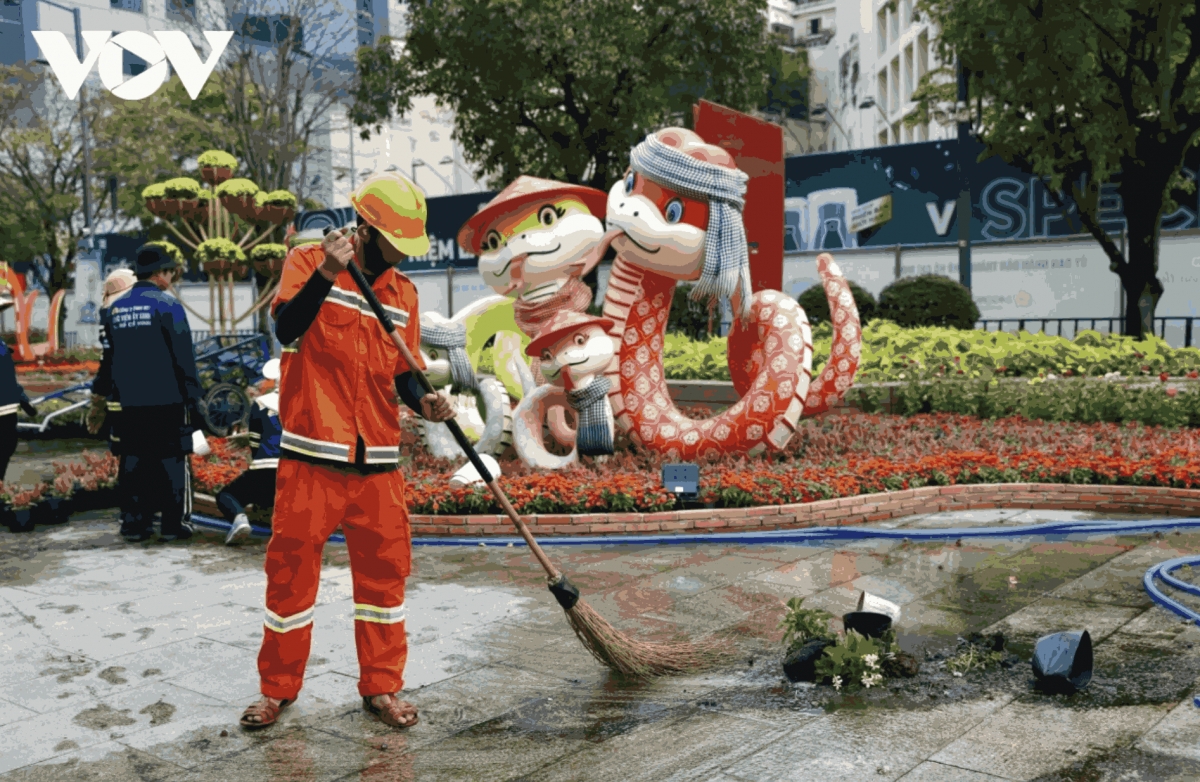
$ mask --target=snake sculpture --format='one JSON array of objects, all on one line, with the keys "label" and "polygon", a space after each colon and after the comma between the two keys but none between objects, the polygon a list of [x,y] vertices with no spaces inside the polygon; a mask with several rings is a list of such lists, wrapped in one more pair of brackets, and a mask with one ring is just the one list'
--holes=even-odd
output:
[{"label": "snake sculpture", "polygon": [[[850,388],[862,349],[858,311],[838,266],[827,253],[817,257],[818,268],[830,306],[834,332],[831,357],[822,375],[812,384],[812,340],[806,316],[796,301],[780,292],[765,290],[750,294],[748,247],[741,217],[747,178],[727,151],[682,128],[670,128],[652,135],[632,150],[629,173],[609,191],[606,212],[608,229],[598,253],[610,242],[617,254],[607,289],[603,315],[614,323],[609,332],[619,350],[607,373],[612,385],[610,400],[617,427],[637,443],[670,459],[689,460],[783,448],[793,435],[801,415],[822,412]],[[732,380],[742,399],[708,420],[694,420],[681,413],[670,399],[661,355],[668,315],[677,282],[698,280],[693,295],[727,300],[735,311],[728,343],[728,359]]]},{"label": "snake sculpture", "polygon": [[[520,384],[505,380],[511,396],[526,399],[547,380],[542,373],[540,356],[525,364],[524,348],[558,312],[586,312],[594,293],[581,279],[600,262],[604,227],[599,216],[608,201],[604,191],[523,175],[512,182],[462,226],[457,240],[465,250],[479,256],[479,272],[486,284],[499,294],[487,300],[492,303],[480,310],[480,323],[505,307],[518,333],[477,326],[469,330],[470,341],[480,346],[495,334],[494,359],[499,377],[502,368]],[[554,440],[567,447],[574,445],[575,431],[568,423],[565,405],[557,404],[546,407],[546,420]]]}]

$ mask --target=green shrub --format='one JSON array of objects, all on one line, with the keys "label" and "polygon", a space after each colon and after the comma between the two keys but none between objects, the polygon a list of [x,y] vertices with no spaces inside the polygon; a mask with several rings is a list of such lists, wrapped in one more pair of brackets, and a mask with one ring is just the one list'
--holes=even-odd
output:
[{"label": "green shrub", "polygon": [[199,167],[226,168],[236,170],[238,166],[238,160],[232,155],[221,150],[208,150],[200,155],[198,159]]},{"label": "green shrub", "polygon": [[[804,310],[810,321],[823,323],[830,320],[830,309],[823,285],[817,283],[804,291],[797,297],[797,301]],[[853,282],[847,281],[861,320],[864,325],[877,315],[877,302],[873,295]]]},{"label": "green shrub", "polygon": [[286,257],[288,249],[285,245],[279,244],[268,243],[258,245],[251,249],[249,256],[251,261],[260,262],[281,259]]},{"label": "green shrub", "polygon": [[270,206],[281,206],[295,208],[297,204],[297,199],[293,194],[285,190],[275,190],[267,194],[263,200],[264,204]]},{"label": "green shrub", "polygon": [[186,177],[181,177],[168,180],[163,183],[165,195],[168,198],[191,200],[197,199],[198,195],[202,188],[196,180]]},{"label": "green shrub", "polygon": [[783,642],[786,656],[797,650],[810,640],[821,638],[835,639],[835,635],[830,629],[829,623],[833,616],[827,612],[819,609],[802,609],[803,598],[791,598],[787,604],[787,610],[779,625],[779,629],[784,630]]},{"label": "green shrub", "polygon": [[849,692],[881,685],[883,681],[882,665],[885,657],[891,650],[885,641],[866,638],[854,631],[848,631],[835,646],[827,648],[816,663],[816,674],[821,681],[831,681],[834,687],[840,691],[844,689]]},{"label": "green shrub", "polygon": [[197,247],[196,258],[201,264],[220,259],[243,262],[247,259],[244,252],[234,242],[224,238],[215,238],[204,241]]},{"label": "green shrub", "polygon": [[961,329],[972,329],[979,318],[979,311],[973,300],[969,289],[957,282],[941,275],[924,275],[898,280],[886,286],[879,296],[878,316],[892,321],[902,326],[946,326]]},{"label": "green shrub", "polygon": [[[709,308],[703,303],[690,299],[694,286],[679,284],[675,288],[667,325],[667,333],[684,335],[696,340],[707,340],[709,336]],[[719,333],[720,321],[720,312],[713,313],[713,327],[715,333]]]},{"label": "green shrub", "polygon": [[260,191],[255,183],[248,179],[240,178],[233,178],[217,186],[215,192],[218,197],[227,196],[234,197],[253,196]]},{"label": "green shrub", "polygon": [[704,341],[695,341],[683,335],[668,333],[665,338],[663,355],[664,373],[670,379],[719,380],[730,380],[727,358],[727,339],[723,337]]}]

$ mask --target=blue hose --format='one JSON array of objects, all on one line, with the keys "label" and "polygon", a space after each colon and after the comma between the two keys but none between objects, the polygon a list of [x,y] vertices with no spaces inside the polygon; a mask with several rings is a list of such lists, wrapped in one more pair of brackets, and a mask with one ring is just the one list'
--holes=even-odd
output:
[{"label": "blue hose", "polygon": [[[552,537],[540,540],[542,546],[565,545],[645,545],[706,543],[769,544],[798,544],[821,545],[873,539],[927,541],[956,540],[962,538],[1015,538],[1036,536],[1052,538],[1092,534],[1139,534],[1184,529],[1200,528],[1200,518],[1100,522],[1092,521],[1069,521],[1017,526],[926,529],[884,529],[856,526],[823,527],[738,533],[651,535],[612,535],[588,537]],[[1171,573],[1184,566],[1200,565],[1200,556],[1188,556],[1165,561],[1150,568],[1143,577],[1144,589],[1155,603],[1200,626],[1200,614],[1174,600],[1158,588],[1155,579],[1159,579],[1171,587],[1200,597],[1200,587],[1175,578]],[[523,539],[516,537],[415,537],[412,542],[417,546],[484,546],[501,547],[525,545]],[[199,526],[224,532],[230,529],[231,523],[193,513],[192,522]],[[270,538],[270,529],[252,526],[252,536]],[[344,535],[334,534],[328,540],[333,543],[345,543]]]}]

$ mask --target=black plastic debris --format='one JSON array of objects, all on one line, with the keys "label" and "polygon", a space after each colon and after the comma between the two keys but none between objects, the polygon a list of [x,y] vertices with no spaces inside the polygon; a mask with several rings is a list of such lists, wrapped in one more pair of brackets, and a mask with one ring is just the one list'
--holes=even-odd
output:
[{"label": "black plastic debris", "polygon": [[816,680],[815,664],[826,649],[834,645],[834,640],[821,638],[808,641],[797,650],[786,657],[783,663],[783,668],[785,675],[790,682],[811,682]]},{"label": "black plastic debris", "polygon": [[1087,630],[1055,633],[1040,638],[1035,647],[1032,662],[1037,687],[1044,692],[1056,694],[1071,694],[1087,686],[1092,677],[1094,661],[1092,641]]},{"label": "black plastic debris", "polygon": [[856,611],[848,613],[843,616],[843,624],[847,631],[853,630],[869,638],[880,638],[892,627],[892,617],[885,614],[867,611]]}]

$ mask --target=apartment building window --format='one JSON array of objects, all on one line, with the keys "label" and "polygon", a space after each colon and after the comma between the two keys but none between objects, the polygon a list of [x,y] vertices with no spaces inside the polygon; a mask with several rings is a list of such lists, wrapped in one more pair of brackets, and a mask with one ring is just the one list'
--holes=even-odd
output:
[{"label": "apartment building window", "polygon": [[878,137],[878,142],[879,146],[888,146],[888,132],[885,128],[885,130],[879,132]]},{"label": "apartment building window", "polygon": [[911,44],[905,50],[903,67],[904,69],[904,81],[905,89],[903,97],[905,101],[911,100],[914,89],[914,50]]},{"label": "apartment building window", "polygon": [[141,13],[143,8],[142,0],[110,0],[110,4],[111,8]]},{"label": "apartment building window", "polygon": [[917,141],[929,141],[929,131],[927,123],[923,123],[917,126]]},{"label": "apartment building window", "polygon": [[821,31],[821,22],[820,18],[816,18],[809,21],[809,35],[818,35]]},{"label": "apartment building window", "polygon": [[892,11],[889,13],[890,27],[890,41],[894,43],[899,39],[900,26],[899,21],[899,16],[897,12]]},{"label": "apartment building window", "polygon": [[194,16],[195,10],[195,0],[167,0],[166,7],[168,14],[180,15],[189,17]]},{"label": "apartment building window", "polygon": [[878,53],[881,55],[885,53],[887,46],[887,13],[886,8],[880,10],[877,15],[878,45]]},{"label": "apartment building window", "polygon": [[883,69],[878,74],[878,103],[885,113],[888,111],[887,69]]},{"label": "apartment building window", "polygon": [[928,32],[922,32],[918,38],[916,47],[917,81],[929,71],[929,41]]},{"label": "apartment building window", "polygon": [[[236,15],[234,21],[235,29],[239,29],[242,36],[266,44],[284,44],[290,39],[292,44],[299,47],[303,45],[303,24],[298,17],[287,15]],[[242,16],[239,21],[236,16]]]},{"label": "apartment building window", "polygon": [[913,17],[911,0],[902,0],[900,5],[901,13],[901,28],[906,29],[912,22]]},{"label": "apartment building window", "polygon": [[901,133],[900,129],[901,127],[901,123],[896,123],[892,125],[891,133],[892,135],[892,143],[896,144],[900,144]]},{"label": "apartment building window", "polygon": [[892,60],[891,65],[890,88],[891,86],[890,111],[895,112],[901,110],[900,89],[900,58],[897,57]]}]

